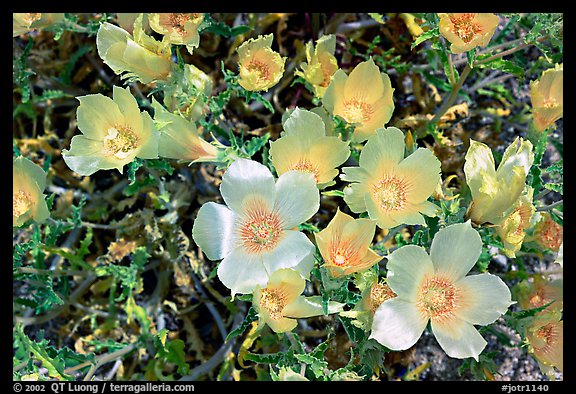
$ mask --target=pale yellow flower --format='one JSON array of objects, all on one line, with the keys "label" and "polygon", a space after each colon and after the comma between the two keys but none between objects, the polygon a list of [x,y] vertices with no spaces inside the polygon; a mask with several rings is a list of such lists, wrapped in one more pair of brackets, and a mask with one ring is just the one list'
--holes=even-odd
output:
[{"label": "pale yellow flower", "polygon": [[283,131],[280,138],[270,144],[270,153],[274,167],[279,175],[291,170],[295,170],[313,174],[314,178],[320,189],[334,184],[333,178],[339,174],[338,167],[347,160],[350,154],[348,143],[341,141],[337,136],[326,136],[325,125],[321,117],[313,112],[296,108],[283,123]]},{"label": "pale yellow flower", "polygon": [[461,53],[469,51],[478,46],[482,47],[488,45],[499,23],[499,19],[497,15],[490,13],[445,13],[437,15],[440,17],[439,26],[440,33],[451,43],[451,52],[455,54]]},{"label": "pale yellow flower", "polygon": [[499,224],[510,211],[524,190],[526,177],[534,161],[534,155],[531,142],[518,137],[507,147],[497,170],[491,150],[487,145],[470,139],[470,146],[466,154],[464,168],[467,183],[470,189],[472,197],[472,202],[469,207],[466,216],[479,225],[486,223]]},{"label": "pale yellow flower", "polygon": [[477,231],[472,228],[470,221],[463,223],[450,225],[437,232],[433,238],[429,254],[421,247],[414,245],[405,245],[388,255],[387,271],[387,283],[397,296],[383,302],[375,312],[370,337],[392,350],[405,350],[416,344],[430,320],[433,334],[442,348],[448,356],[461,359],[471,357],[478,361],[478,357],[485,347],[487,343],[474,326],[491,324],[507,311],[512,302],[510,291],[506,285],[498,276],[487,273],[465,276],[475,265],[482,251],[482,240]]},{"label": "pale yellow flower", "polygon": [[206,105],[213,88],[213,81],[211,77],[195,66],[191,64],[185,64],[183,70],[176,69],[172,73],[169,82],[163,86],[164,98],[163,102],[170,111],[179,112],[188,119],[194,121],[198,120],[204,116],[206,111]]},{"label": "pale yellow flower", "polygon": [[13,37],[30,32],[31,30],[44,28],[56,23],[62,22],[65,16],[64,13],[13,13]]},{"label": "pale yellow flower", "polygon": [[285,367],[281,367],[279,370],[278,377],[279,381],[310,381],[306,377],[296,372],[289,368]]},{"label": "pale yellow flower", "polygon": [[[258,314],[258,326],[262,327],[266,324],[276,333],[293,331],[297,324],[297,318],[304,318],[323,315],[322,296],[303,296],[301,295],[304,290],[307,282],[301,277],[300,273],[292,269],[281,269],[273,272],[265,287],[256,286],[254,290],[252,303],[254,308]],[[343,310],[344,304],[332,301],[328,302],[328,314],[338,313]]]},{"label": "pale yellow flower", "polygon": [[413,14],[407,13],[400,13],[399,16],[405,23],[407,28],[411,34],[413,38],[415,38],[422,34],[424,32],[420,25],[416,22],[416,18]]},{"label": "pale yellow flower", "polygon": [[[134,28],[134,24],[137,18],[139,17],[140,13],[116,13],[117,17],[116,20],[118,25],[125,30],[131,34],[133,33]],[[149,26],[147,15],[148,14],[144,13],[142,23],[142,29],[147,30]]]},{"label": "pale yellow flower", "polygon": [[504,245],[503,251],[509,258],[514,258],[517,251],[519,251],[526,236],[526,231],[530,226],[532,216],[536,210],[532,202],[533,188],[526,186],[525,190],[514,205],[512,212],[505,217],[496,228],[496,233],[502,241]]},{"label": "pale yellow flower", "polygon": [[50,215],[43,192],[46,186],[46,174],[42,168],[30,160],[22,156],[19,156],[13,160],[13,227],[20,226],[30,219],[38,223],[44,222]]},{"label": "pale yellow flower", "polygon": [[217,274],[222,283],[231,290],[233,295],[237,293],[252,293],[256,286],[265,287],[271,274],[280,268],[292,268],[298,270],[305,279],[313,268],[315,247],[306,235],[294,228],[312,217],[319,208],[319,192],[312,175],[296,171],[290,171],[282,174],[276,182],[269,168],[255,161],[239,158],[234,161],[223,175],[220,191],[226,205],[209,202],[202,205],[194,222],[192,231],[193,239],[210,260],[222,260],[218,267]]},{"label": "pale yellow flower", "polygon": [[158,33],[165,35],[171,44],[185,45],[189,53],[192,54],[195,48],[199,47],[199,34],[198,29],[204,18],[204,14],[200,13],[150,13],[148,17],[151,28]]},{"label": "pale yellow flower", "polygon": [[171,43],[166,39],[160,42],[145,34],[142,26],[143,14],[140,14],[134,23],[134,31],[133,36],[122,28],[106,22],[101,24],[97,34],[96,41],[99,56],[117,75],[122,74],[122,78],[133,78],[145,84],[157,81],[167,80],[175,63],[171,59]]},{"label": "pale yellow flower", "polygon": [[554,221],[549,212],[538,212],[532,217],[535,223],[532,235],[526,239],[535,242],[540,246],[553,252],[558,252],[559,249],[563,242],[563,226]]},{"label": "pale yellow flower", "polygon": [[525,334],[529,345],[529,350],[538,362],[540,368],[549,378],[554,379],[554,367],[563,372],[563,322],[561,313],[557,310],[541,314],[535,316],[531,324],[527,326]]},{"label": "pale yellow flower", "polygon": [[515,295],[522,309],[526,310],[541,307],[552,302],[549,306],[539,313],[543,313],[551,309],[563,310],[563,279],[557,279],[549,280],[545,277],[541,275],[535,275],[531,280],[527,279],[520,282],[515,286]]},{"label": "pale yellow flower", "polygon": [[123,166],[133,161],[136,157],[144,159],[151,159],[158,158],[158,132],[155,128],[152,120],[147,112],[140,112],[137,102],[128,89],[113,86],[113,99],[100,94],[87,95],[78,97],[80,104],[77,110],[78,127],[83,134],[72,137],[70,150],[63,150],[62,155],[67,165],[74,171],[81,175],[88,176],[99,170],[117,168],[122,174]]},{"label": "pale yellow flower", "polygon": [[322,36],[317,40],[315,48],[312,42],[306,43],[306,55],[307,63],[304,62],[299,65],[302,71],[298,70],[294,74],[300,76],[312,85],[316,97],[322,98],[326,90],[330,83],[332,75],[338,70],[338,63],[334,56],[336,41],[335,35],[331,34]]},{"label": "pale yellow flower", "polygon": [[277,84],[281,78],[284,72],[286,57],[282,57],[279,53],[271,49],[273,38],[273,34],[269,34],[264,36],[259,36],[248,40],[238,47],[237,51],[239,56],[239,78],[238,83],[245,89],[249,91],[266,91]]},{"label": "pale yellow flower", "polygon": [[395,227],[402,224],[414,224],[427,225],[422,214],[434,217],[438,206],[427,200],[433,193],[440,179],[440,162],[429,149],[420,148],[404,159],[405,145],[404,134],[398,128],[390,127],[385,129],[378,129],[374,135],[369,138],[360,155],[359,167],[344,167],[342,179],[353,183],[344,189],[344,200],[353,212],[360,213],[367,211],[370,218],[377,220],[377,225],[383,229]]},{"label": "pale yellow flower", "polygon": [[375,221],[363,218],[355,219],[337,209],[336,214],[325,229],[315,234],[316,243],[321,254],[325,262],[324,266],[330,271],[333,277],[340,278],[358,272],[365,271],[379,262],[383,258],[369,248],[374,236],[376,226]]},{"label": "pale yellow flower", "polygon": [[167,110],[153,98],[152,101],[152,106],[154,110],[154,121],[159,132],[158,149],[158,155],[162,157],[187,161],[191,164],[195,162],[214,161],[218,153],[218,149],[203,139],[198,133],[195,123],[187,120],[181,116],[170,112]]},{"label": "pale yellow flower", "polygon": [[322,99],[323,106],[334,116],[339,116],[349,123],[355,125],[353,137],[356,141],[361,142],[367,139],[375,133],[376,129],[384,127],[391,118],[394,110],[393,93],[395,89],[392,88],[390,79],[387,74],[382,73],[371,57],[369,60],[359,63],[348,76],[341,68],[334,74],[328,87]]},{"label": "pale yellow flower", "polygon": [[542,131],[546,129],[559,119],[563,117],[563,64],[558,64],[554,67],[543,72],[541,78],[530,83],[530,88],[533,118],[533,122],[537,131]]}]

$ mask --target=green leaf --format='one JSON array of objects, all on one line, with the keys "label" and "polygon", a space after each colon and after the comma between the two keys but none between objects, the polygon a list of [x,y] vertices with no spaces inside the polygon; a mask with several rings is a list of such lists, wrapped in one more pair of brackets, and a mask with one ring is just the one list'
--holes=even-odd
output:
[{"label": "green leaf", "polygon": [[266,144],[270,138],[270,134],[266,133],[265,135],[258,137],[254,137],[244,143],[243,148],[247,155],[251,157],[263,148]]},{"label": "green leaf", "polygon": [[563,194],[563,183],[547,183],[543,185],[545,189],[546,189]]},{"label": "green leaf", "polygon": [[222,22],[214,20],[209,13],[205,13],[204,18],[202,23],[199,27],[199,32],[208,32],[212,33],[226,37],[231,37],[246,33],[252,30],[251,26],[242,25],[231,27]]},{"label": "green leaf", "polygon": [[127,165],[127,174],[129,182],[130,182],[129,185],[133,185],[136,181],[136,173],[139,168],[143,165],[144,161],[140,158],[136,158],[136,159]]},{"label": "green leaf", "polygon": [[257,354],[248,352],[244,356],[244,360],[248,360],[256,363],[267,364],[278,364],[285,354],[278,352],[280,353]]},{"label": "green leaf", "polygon": [[486,63],[478,64],[480,61],[489,57],[489,55],[482,55],[477,57],[474,67],[483,68],[488,68],[494,70],[498,70],[504,72],[509,73],[521,78],[524,78],[524,68],[517,65],[510,61],[499,58],[493,60]]},{"label": "green leaf", "polygon": [[369,16],[378,22],[378,23],[383,24],[385,23],[383,14],[377,13],[368,13]]},{"label": "green leaf", "polygon": [[258,315],[256,310],[255,310],[253,306],[251,306],[247,313],[247,314],[242,323],[239,327],[232,331],[228,334],[225,340],[225,342],[227,342],[233,338],[244,333],[246,329],[250,326],[250,324],[258,319]]},{"label": "green leaf", "polygon": [[153,338],[153,340],[157,350],[156,358],[160,358],[166,361],[177,365],[177,371],[181,374],[187,374],[189,371],[189,366],[185,360],[185,353],[184,349],[185,345],[184,341],[178,339],[167,341],[168,329],[161,329]]},{"label": "green leaf", "polygon": [[316,378],[321,378],[324,374],[324,369],[328,368],[328,363],[324,360],[313,356],[310,354],[295,354],[294,356],[297,360],[302,362],[308,365]]},{"label": "green leaf", "polygon": [[174,169],[170,163],[170,162],[164,159],[149,159],[144,161],[144,163],[147,168],[159,170],[166,172],[168,175],[172,175],[174,170]]},{"label": "green leaf", "polygon": [[329,191],[324,191],[321,193],[322,195],[339,197],[344,198],[345,195],[343,191],[339,190],[331,190]]},{"label": "green leaf", "polygon": [[68,219],[68,222],[74,224],[75,227],[81,227],[82,225],[82,221],[81,217],[82,209],[86,203],[86,195],[82,194],[79,201],[77,205],[72,205],[71,210],[71,218]]},{"label": "green leaf", "polygon": [[423,42],[438,36],[440,35],[439,29],[438,28],[434,28],[420,34],[412,44],[410,49],[414,49],[417,46]]}]

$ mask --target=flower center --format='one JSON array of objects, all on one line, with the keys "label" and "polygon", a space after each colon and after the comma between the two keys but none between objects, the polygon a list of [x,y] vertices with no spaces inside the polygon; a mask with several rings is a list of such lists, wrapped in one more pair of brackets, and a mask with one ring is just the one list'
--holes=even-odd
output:
[{"label": "flower center", "polygon": [[366,103],[358,99],[347,100],[344,104],[344,110],[342,116],[348,123],[360,123],[369,120],[371,116],[374,111],[372,105]]},{"label": "flower center", "polygon": [[482,31],[482,30],[479,24],[472,22],[476,14],[467,13],[460,16],[451,16],[450,19],[453,25],[453,32],[457,35],[466,43],[468,43],[473,40],[476,35]]},{"label": "flower center", "polygon": [[536,331],[536,336],[541,340],[547,345],[550,345],[554,340],[554,328],[552,324],[548,324],[538,329],[537,333]]},{"label": "flower center", "polygon": [[319,175],[319,171],[317,167],[307,160],[302,158],[299,162],[289,167],[289,170],[295,170],[299,171],[313,174],[315,179],[316,183],[318,183]]},{"label": "flower center", "polygon": [[118,158],[123,159],[129,156],[132,151],[138,147],[138,138],[134,132],[130,128],[126,127],[115,126],[108,129],[108,133],[103,140],[105,150],[109,152]]},{"label": "flower center", "polygon": [[21,190],[13,194],[13,215],[17,217],[21,216],[29,210],[32,204],[32,199],[30,193]]},{"label": "flower center", "polygon": [[447,280],[441,277],[433,276],[425,280],[420,289],[418,297],[417,305],[421,311],[432,319],[441,319],[452,315],[456,307],[457,296],[455,287]]},{"label": "flower center", "polygon": [[270,80],[270,73],[271,75],[270,66],[261,61],[254,59],[253,58],[246,67],[248,71],[256,75],[258,82],[265,82]]},{"label": "flower center", "polygon": [[257,208],[248,211],[248,217],[240,227],[240,237],[244,246],[249,252],[254,254],[273,249],[278,242],[282,231],[279,218],[276,214],[272,213]]},{"label": "flower center", "polygon": [[260,297],[260,303],[261,307],[265,309],[273,320],[279,320],[282,316],[282,312],[286,304],[286,298],[284,294],[278,289],[262,289]]},{"label": "flower center", "polygon": [[343,253],[339,251],[333,256],[333,264],[337,265],[337,266],[341,267],[345,265],[347,261],[346,255]]},{"label": "flower center", "polygon": [[563,235],[562,226],[558,225],[552,218],[546,218],[543,224],[542,229],[540,233],[540,240],[542,245],[549,249],[554,251],[558,250],[563,240]]},{"label": "flower center", "polygon": [[392,176],[388,176],[383,179],[373,187],[373,193],[381,208],[387,211],[397,211],[401,209],[405,206],[407,199],[407,185],[402,180]]},{"label": "flower center", "polygon": [[168,18],[168,22],[171,28],[180,35],[185,35],[186,31],[184,27],[186,22],[196,19],[200,18],[203,14],[195,13],[170,13]]},{"label": "flower center", "polygon": [[369,296],[369,306],[373,314],[383,302],[389,299],[393,298],[397,296],[395,292],[387,284],[381,283],[375,283],[371,288]]},{"label": "flower center", "polygon": [[555,97],[549,97],[545,99],[544,99],[542,103],[542,106],[545,108],[555,108],[559,106],[559,104]]}]

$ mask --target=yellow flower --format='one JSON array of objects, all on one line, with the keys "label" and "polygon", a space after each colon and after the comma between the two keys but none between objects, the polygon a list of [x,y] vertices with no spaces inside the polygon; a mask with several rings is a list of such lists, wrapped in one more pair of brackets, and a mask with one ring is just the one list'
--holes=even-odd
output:
[{"label": "yellow flower", "polygon": [[[117,17],[116,20],[118,25],[125,30],[131,34],[133,33],[134,28],[134,24],[137,18],[139,17],[140,13],[116,13]],[[142,29],[146,31],[149,27],[149,25],[147,16],[144,12],[142,22]]]},{"label": "yellow flower", "polygon": [[269,34],[264,36],[259,36],[255,39],[250,39],[238,47],[240,76],[238,82],[243,88],[249,91],[265,91],[277,84],[283,75],[286,58],[271,49],[273,38],[273,34]]},{"label": "yellow flower", "polygon": [[13,160],[13,227],[18,227],[24,224],[27,220],[31,219],[38,223],[44,222],[50,215],[43,192],[46,186],[46,174],[42,168],[30,160],[22,156],[19,156]]},{"label": "yellow flower", "polygon": [[387,273],[388,286],[398,295],[383,302],[375,312],[370,337],[392,350],[405,350],[416,344],[430,320],[433,333],[441,347],[449,357],[462,358],[474,357],[478,362],[478,357],[485,347],[487,343],[473,325],[489,325],[503,315],[512,303],[510,291],[504,282],[497,276],[487,273],[465,276],[476,264],[482,250],[482,241],[480,236],[468,222],[450,225],[437,232],[432,241],[430,255],[421,247],[414,245],[403,246],[388,255]]},{"label": "yellow flower", "polygon": [[131,162],[137,157],[144,159],[151,159],[158,158],[158,132],[155,128],[152,120],[146,111],[140,112],[137,102],[128,89],[113,86],[113,99],[99,94],[95,94],[78,97],[80,104],[77,110],[78,127],[83,134],[72,137],[70,150],[63,150],[62,154],[65,162],[71,169],[81,175],[88,176],[99,170],[117,168],[122,174],[123,166]]},{"label": "yellow flower", "polygon": [[563,279],[548,280],[543,276],[537,275],[533,277],[532,281],[526,280],[518,283],[515,287],[515,298],[517,298],[522,309],[526,310],[541,307],[552,302],[549,306],[539,313],[543,313],[551,309],[563,310]]},{"label": "yellow flower", "polygon": [[153,98],[152,101],[152,106],[154,110],[154,121],[159,131],[158,150],[158,155],[161,157],[184,160],[192,163],[203,161],[211,161],[215,160],[218,152],[217,148],[206,141],[198,134],[195,123],[191,122],[176,114],[171,113],[167,110]]},{"label": "yellow flower", "polygon": [[533,120],[535,127],[537,131],[542,131],[548,128],[557,120],[563,117],[563,64],[557,64],[553,69],[549,69],[543,72],[540,79],[530,83],[530,89],[532,106]]},{"label": "yellow flower", "polygon": [[198,29],[204,18],[204,14],[200,13],[150,13],[148,17],[151,28],[158,33],[165,35],[171,44],[185,45],[189,53],[192,54],[194,49],[199,46],[199,34]]},{"label": "yellow flower", "polygon": [[13,13],[13,37],[30,32],[31,30],[44,28],[56,23],[62,22],[64,19],[64,13]]},{"label": "yellow flower", "polygon": [[562,244],[563,240],[563,226],[555,222],[548,212],[539,212],[533,216],[536,223],[534,227],[533,234],[527,240],[533,241],[542,247],[556,253]]},{"label": "yellow flower", "polygon": [[424,31],[416,21],[416,17],[412,14],[408,13],[400,13],[399,16],[405,23],[407,28],[411,34],[413,38],[415,38],[422,34]]},{"label": "yellow flower", "polygon": [[105,63],[118,75],[123,74],[122,78],[136,79],[145,84],[157,81],[167,80],[172,70],[174,64],[171,58],[171,46],[169,41],[165,39],[160,43],[151,36],[146,35],[142,27],[143,14],[140,14],[134,23],[134,34],[132,35],[125,30],[107,22],[101,23],[96,39],[98,53]]},{"label": "yellow flower", "polygon": [[536,209],[532,202],[533,188],[526,186],[525,190],[514,205],[512,212],[505,217],[496,228],[496,232],[504,244],[503,252],[510,258],[514,258],[517,251],[520,250],[526,234],[525,230],[530,227],[530,220]]},{"label": "yellow flower", "polygon": [[377,220],[377,225],[383,229],[390,228],[403,224],[415,224],[426,225],[422,214],[429,216],[435,216],[437,206],[427,200],[433,193],[440,179],[440,162],[430,150],[421,147],[404,159],[405,145],[404,135],[401,130],[393,127],[385,128],[378,129],[374,135],[369,138],[360,155],[359,167],[344,167],[342,179],[353,183],[344,189],[344,200],[353,212],[360,213],[367,211],[370,218]]},{"label": "yellow flower", "polygon": [[335,73],[322,99],[323,106],[334,116],[339,116],[349,123],[355,125],[354,138],[357,142],[362,142],[374,134],[376,129],[384,127],[391,117],[394,110],[393,94],[394,90],[391,85],[390,79],[387,74],[382,73],[371,57],[369,60],[359,63],[348,76],[341,68]]},{"label": "yellow flower", "polygon": [[540,368],[549,378],[554,379],[554,367],[563,372],[563,324],[560,311],[551,311],[548,313],[540,314],[535,316],[531,324],[527,326],[525,334],[529,345],[529,350],[534,356],[538,362]]},{"label": "yellow flower", "polygon": [[369,248],[375,232],[375,221],[363,218],[355,219],[337,209],[336,214],[326,228],[320,232],[315,234],[315,237],[318,248],[325,262],[324,266],[330,271],[333,277],[338,278],[346,276],[353,273],[365,271],[379,262],[383,258]]},{"label": "yellow flower", "polygon": [[204,115],[206,104],[213,88],[213,82],[211,77],[195,66],[191,64],[185,64],[183,70],[178,69],[174,70],[170,79],[163,87],[164,97],[164,104],[170,111],[179,112],[188,119],[194,121],[198,120]]},{"label": "yellow flower", "polygon": [[279,370],[278,376],[278,380],[281,381],[310,381],[306,377],[298,373],[287,367],[281,367]]},{"label": "yellow flower", "polygon": [[499,18],[495,14],[487,13],[445,13],[437,15],[440,17],[439,26],[440,33],[451,43],[451,49],[452,53],[457,54],[469,51],[478,46],[486,46],[491,39],[499,23]]},{"label": "yellow flower", "polygon": [[347,160],[350,154],[348,143],[341,141],[337,136],[326,136],[325,125],[321,117],[313,112],[296,108],[283,123],[284,130],[280,138],[270,144],[270,153],[274,167],[279,175],[291,170],[295,170],[313,174],[316,182],[321,189],[334,184],[333,178],[339,174],[338,167]]},{"label": "yellow flower", "polygon": [[473,200],[469,207],[466,216],[479,225],[486,223],[499,224],[510,211],[524,190],[526,177],[533,163],[534,157],[531,142],[517,137],[505,151],[499,166],[495,170],[495,164],[491,149],[485,144],[472,140],[465,158],[464,170],[467,183],[470,189]]},{"label": "yellow flower", "polygon": [[302,71],[297,70],[294,74],[302,77],[313,86],[315,95],[321,99],[330,82],[332,76],[339,68],[336,58],[334,56],[336,41],[335,35],[331,34],[321,36],[316,43],[316,48],[311,41],[306,44],[306,53],[307,63],[301,63],[300,67]]},{"label": "yellow flower", "polygon": [[[272,273],[268,282],[265,287],[256,286],[253,295],[253,307],[257,311],[259,320],[258,325],[261,329],[266,323],[275,333],[287,332],[291,331],[297,326],[297,318],[303,318],[323,315],[322,296],[311,296],[307,297],[300,295],[304,290],[307,282],[301,277],[300,273],[292,269],[281,269]],[[332,301],[328,302],[328,314],[338,313],[343,310],[344,304]]]},{"label": "yellow flower", "polygon": [[232,295],[239,293],[252,293],[256,286],[264,287],[273,271],[283,268],[292,268],[298,270],[303,277],[307,277],[313,267],[315,247],[305,234],[292,229],[314,216],[319,207],[319,192],[312,175],[296,171],[290,171],[283,174],[275,181],[273,175],[267,167],[255,161],[239,158],[234,161],[223,175],[220,191],[226,205],[209,202],[202,205],[194,222],[192,231],[193,239],[210,260],[222,260],[218,267],[217,274],[222,283],[232,291]]}]

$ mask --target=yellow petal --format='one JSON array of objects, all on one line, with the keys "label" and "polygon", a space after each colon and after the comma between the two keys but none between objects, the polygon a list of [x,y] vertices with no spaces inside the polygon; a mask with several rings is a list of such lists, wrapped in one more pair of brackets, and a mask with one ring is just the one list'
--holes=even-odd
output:
[{"label": "yellow petal", "polygon": [[383,80],[381,76],[380,70],[371,57],[369,60],[359,63],[350,73],[344,87],[344,95],[343,99],[358,99],[369,104],[375,102],[383,96],[385,92],[385,88]]}]

